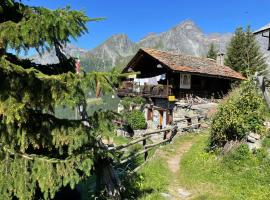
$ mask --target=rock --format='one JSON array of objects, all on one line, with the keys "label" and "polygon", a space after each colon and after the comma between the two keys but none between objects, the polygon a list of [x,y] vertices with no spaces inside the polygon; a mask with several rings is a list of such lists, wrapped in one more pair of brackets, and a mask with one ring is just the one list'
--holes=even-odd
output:
[{"label": "rock", "polygon": [[194,105],[190,108],[195,110],[196,110],[196,111],[199,115],[205,117],[203,118],[209,119],[215,114],[217,110],[217,105],[219,104],[215,103],[205,103],[201,104]]},{"label": "rock", "polygon": [[172,200],[174,198],[169,194],[165,193],[161,193],[159,194],[167,200]]},{"label": "rock", "polygon": [[265,121],[264,124],[264,126],[268,129],[270,129],[270,122],[269,121]]},{"label": "rock", "polygon": [[184,199],[190,196],[191,194],[191,193],[181,188],[178,189],[178,195],[179,193],[180,197]]},{"label": "rock", "polygon": [[249,136],[257,140],[258,140],[262,137],[258,134],[254,133],[250,132],[252,133],[249,133],[248,137]]},{"label": "rock", "polygon": [[139,137],[140,136],[146,132],[146,130],[134,130],[134,135],[135,137]]},{"label": "rock", "polygon": [[252,151],[258,149],[260,149],[262,146],[261,140],[259,140],[254,143],[247,142],[247,144],[250,150]]},{"label": "rock", "polygon": [[155,128],[152,120],[145,121],[147,122],[147,129],[154,129]]},{"label": "rock", "polygon": [[247,141],[251,143],[255,143],[257,140],[254,138],[248,135],[247,137]]},{"label": "rock", "polygon": [[130,133],[124,129],[117,129],[116,132],[117,136],[131,137],[132,136],[131,133]]},{"label": "rock", "polygon": [[241,143],[242,142],[232,140],[225,143],[227,144],[224,145],[222,153],[225,154],[229,153],[229,152],[238,147]]},{"label": "rock", "polygon": [[255,146],[255,143],[247,143],[248,147],[250,151],[253,151]]}]

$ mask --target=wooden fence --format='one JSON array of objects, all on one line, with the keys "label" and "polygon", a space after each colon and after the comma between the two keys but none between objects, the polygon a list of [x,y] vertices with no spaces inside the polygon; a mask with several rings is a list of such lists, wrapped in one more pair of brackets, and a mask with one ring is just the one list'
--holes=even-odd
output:
[{"label": "wooden fence", "polygon": [[[194,118],[198,118],[198,123],[194,124],[190,124],[186,126],[180,127],[179,127],[175,125],[171,127],[163,129],[160,129],[148,131],[147,131],[139,136],[141,137],[136,138],[128,143],[113,147],[109,147],[109,151],[124,151],[129,147],[139,143],[142,142],[142,149],[139,150],[134,154],[129,155],[123,158],[120,162],[120,164],[123,164],[134,159],[140,155],[144,154],[144,160],[146,161],[148,157],[148,152],[152,149],[162,144],[166,144],[171,142],[172,140],[177,134],[178,133],[192,129],[199,128],[201,124],[200,122],[201,116],[192,116],[194,117],[189,117],[177,120],[177,122],[191,120]],[[147,140],[151,138],[154,135],[160,135],[162,139],[160,141],[152,143],[147,143]]]}]

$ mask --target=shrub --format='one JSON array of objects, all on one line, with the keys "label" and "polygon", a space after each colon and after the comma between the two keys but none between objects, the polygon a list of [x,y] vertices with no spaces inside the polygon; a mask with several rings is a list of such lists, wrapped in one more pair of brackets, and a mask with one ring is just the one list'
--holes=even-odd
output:
[{"label": "shrub", "polygon": [[145,100],[144,98],[137,96],[135,97],[126,97],[122,99],[121,104],[123,105],[124,109],[128,111],[129,110],[131,105],[144,105],[146,101]]},{"label": "shrub", "polygon": [[145,118],[142,112],[138,110],[132,110],[134,111],[127,112],[125,115],[127,121],[129,126],[134,130],[139,129],[145,129],[147,126]]},{"label": "shrub", "polygon": [[223,147],[227,141],[234,140],[242,140],[250,131],[255,132],[262,134],[264,129],[263,123],[264,121],[266,108],[262,96],[258,91],[255,83],[251,80],[247,80],[242,83],[239,88],[237,88],[230,93],[230,94],[220,106],[219,104],[218,110],[215,116],[213,117],[210,131],[211,135],[210,138],[210,148]]}]

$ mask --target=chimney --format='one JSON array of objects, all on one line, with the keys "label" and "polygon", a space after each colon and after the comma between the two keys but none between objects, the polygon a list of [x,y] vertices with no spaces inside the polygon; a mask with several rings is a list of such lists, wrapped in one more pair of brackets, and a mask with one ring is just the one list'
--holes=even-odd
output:
[{"label": "chimney", "polygon": [[217,55],[216,62],[220,65],[224,65],[224,58],[225,54],[224,53],[220,51],[220,53],[219,51]]}]

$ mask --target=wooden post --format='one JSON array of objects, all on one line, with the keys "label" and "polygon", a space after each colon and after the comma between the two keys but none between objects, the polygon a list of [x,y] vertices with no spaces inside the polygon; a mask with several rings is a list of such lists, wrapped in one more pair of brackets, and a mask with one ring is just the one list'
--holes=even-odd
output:
[{"label": "wooden post", "polygon": [[167,136],[167,131],[164,131],[163,138],[163,140],[165,140]]},{"label": "wooden post", "polygon": [[[144,154],[144,160],[146,161],[148,156],[148,152],[147,150]],[[143,146],[145,150],[147,148],[145,147],[147,143],[146,139],[143,140]]]}]

